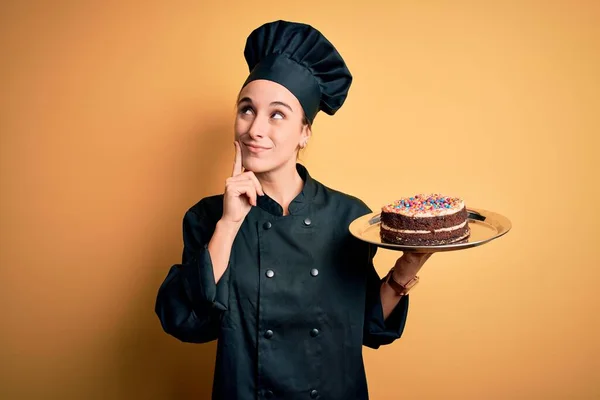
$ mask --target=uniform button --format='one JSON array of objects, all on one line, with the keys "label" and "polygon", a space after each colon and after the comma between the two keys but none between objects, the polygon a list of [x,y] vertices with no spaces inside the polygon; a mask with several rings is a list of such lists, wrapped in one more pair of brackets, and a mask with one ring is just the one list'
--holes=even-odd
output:
[{"label": "uniform button", "polygon": [[311,224],[311,220],[310,218],[306,218],[304,219],[304,223],[306,226],[310,226]]},{"label": "uniform button", "polygon": [[274,397],[274,395],[272,391],[268,390],[266,391],[265,392],[265,398],[270,399]]},{"label": "uniform button", "polygon": [[268,221],[264,223],[263,226],[265,230],[267,230],[271,228],[272,226],[271,222]]},{"label": "uniform button", "polygon": [[267,277],[270,278],[274,277],[275,274],[273,270],[269,269],[265,273]]},{"label": "uniform button", "polygon": [[310,393],[310,397],[314,399],[318,397],[319,394],[317,390],[312,390]]},{"label": "uniform button", "polygon": [[314,268],[312,270],[311,268],[310,274],[314,277],[316,277],[319,273],[318,269]]},{"label": "uniform button", "polygon": [[264,337],[268,339],[272,338],[273,334],[273,331],[271,330],[267,330],[266,332],[265,330]]},{"label": "uniform button", "polygon": [[310,335],[313,337],[314,337],[318,336],[320,332],[319,331],[319,330],[315,328],[310,331]]}]

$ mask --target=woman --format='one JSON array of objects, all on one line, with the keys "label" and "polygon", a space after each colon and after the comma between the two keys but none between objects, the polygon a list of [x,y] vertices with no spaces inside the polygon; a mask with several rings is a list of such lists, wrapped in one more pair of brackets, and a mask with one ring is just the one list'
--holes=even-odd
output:
[{"label": "woman", "polygon": [[332,116],[345,101],[352,78],[341,56],[320,32],[305,24],[278,21],[261,26],[252,32],[246,43],[245,56],[251,71],[239,94],[235,124],[235,158],[232,175],[226,182],[224,194],[202,199],[185,214],[183,225],[184,252],[181,263],[171,268],[157,295],[156,311],[165,332],[183,341],[201,343],[219,339],[212,399],[369,399],[362,355],[362,345],[377,348],[399,338],[404,328],[408,305],[407,292],[417,281],[416,275],[428,256],[404,253],[384,279],[380,279],[372,263],[376,248],[355,239],[347,230],[351,221],[372,211],[360,200],[329,188],[312,178],[305,167],[296,162],[299,149],[304,148],[311,135],[311,125],[319,109]]}]

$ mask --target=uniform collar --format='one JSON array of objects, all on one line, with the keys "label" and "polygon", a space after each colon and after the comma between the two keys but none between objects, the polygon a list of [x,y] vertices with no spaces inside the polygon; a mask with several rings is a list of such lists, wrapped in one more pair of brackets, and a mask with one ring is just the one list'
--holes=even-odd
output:
[{"label": "uniform collar", "polygon": [[[309,204],[312,202],[317,192],[317,183],[310,175],[306,167],[301,164],[297,163],[296,168],[298,173],[304,182],[303,189],[292,201],[289,206],[289,211],[291,215],[297,214]],[[257,204],[260,208],[269,213],[278,216],[283,216],[283,208],[274,200],[265,194],[264,196],[257,196]]]}]

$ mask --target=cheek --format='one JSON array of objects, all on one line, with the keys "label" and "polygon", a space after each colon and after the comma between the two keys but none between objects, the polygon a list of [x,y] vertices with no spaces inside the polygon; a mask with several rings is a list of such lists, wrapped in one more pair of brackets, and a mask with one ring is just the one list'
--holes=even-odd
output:
[{"label": "cheek", "polygon": [[285,134],[272,139],[280,150],[286,153],[291,153],[295,150],[298,145],[300,140],[300,136],[299,136],[297,131],[293,131],[289,130]]},{"label": "cheek", "polygon": [[235,119],[234,126],[234,131],[237,137],[241,136],[247,129],[247,122],[243,120],[243,119],[239,117]]}]

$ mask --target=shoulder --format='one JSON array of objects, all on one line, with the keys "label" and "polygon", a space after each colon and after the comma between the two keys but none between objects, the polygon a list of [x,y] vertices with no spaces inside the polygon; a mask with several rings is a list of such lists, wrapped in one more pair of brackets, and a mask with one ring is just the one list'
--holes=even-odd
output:
[{"label": "shoulder", "polygon": [[317,181],[321,193],[318,197],[325,203],[334,207],[345,214],[352,219],[357,218],[361,216],[372,212],[371,208],[361,199],[353,194],[338,190],[323,184]]},{"label": "shoulder", "polygon": [[205,197],[201,199],[191,206],[186,212],[186,218],[193,217],[212,220],[217,221],[221,218],[223,211],[223,194],[214,195]]},{"label": "shoulder", "polygon": [[336,219],[331,228],[347,241],[343,243],[350,247],[345,247],[347,254],[356,256],[356,259],[361,259],[363,251],[367,251],[370,255],[374,255],[378,249],[371,250],[371,246],[367,246],[365,242],[358,241],[350,235],[349,226],[354,220],[358,218],[373,212],[369,206],[361,199],[356,195],[338,190],[318,182],[320,195],[317,196],[324,206],[324,211],[330,215],[334,215]]}]

